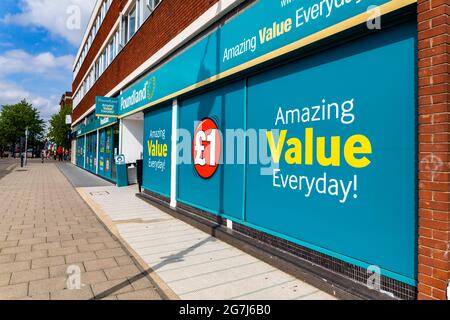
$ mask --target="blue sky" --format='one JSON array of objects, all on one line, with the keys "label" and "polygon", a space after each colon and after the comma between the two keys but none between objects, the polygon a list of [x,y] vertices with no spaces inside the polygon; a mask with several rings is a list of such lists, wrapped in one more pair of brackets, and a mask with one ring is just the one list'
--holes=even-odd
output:
[{"label": "blue sky", "polygon": [[59,101],[63,92],[71,90],[73,61],[96,0],[0,0],[0,105],[18,102],[24,98],[31,102],[41,113],[42,118],[47,119],[58,110]]}]

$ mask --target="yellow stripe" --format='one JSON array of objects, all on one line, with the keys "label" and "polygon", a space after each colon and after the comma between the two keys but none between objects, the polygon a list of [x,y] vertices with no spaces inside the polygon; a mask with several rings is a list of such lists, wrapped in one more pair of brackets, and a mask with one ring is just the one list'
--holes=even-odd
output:
[{"label": "yellow stripe", "polygon": [[[147,104],[124,114],[118,117],[120,119],[141,111],[150,107],[158,104],[167,100],[172,99],[185,93],[202,87],[209,84],[260,64],[296,50],[329,37],[346,30],[366,22],[373,16],[373,12],[367,11],[351,18],[306,37],[280,48],[235,67],[183,89]],[[381,16],[389,13],[417,2],[417,0],[393,0],[385,4],[379,6]]]},{"label": "yellow stripe", "polygon": [[102,114],[96,114],[97,117],[104,117],[113,118],[117,118],[120,116],[114,115],[108,115],[104,114],[106,115]]}]

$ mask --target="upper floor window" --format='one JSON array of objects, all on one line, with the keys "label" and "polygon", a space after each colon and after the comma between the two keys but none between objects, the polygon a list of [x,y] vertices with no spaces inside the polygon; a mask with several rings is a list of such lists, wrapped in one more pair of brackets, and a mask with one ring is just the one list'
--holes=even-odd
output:
[{"label": "upper floor window", "polygon": [[128,16],[128,38],[127,40],[131,39],[131,38],[134,34],[135,33],[137,28],[136,17],[136,6],[134,6],[132,10],[130,12]]},{"label": "upper floor window", "polygon": [[[74,96],[74,109],[89,90],[101,76],[119,53],[155,9],[163,0],[135,0],[130,9],[126,13],[120,16],[120,23],[118,28],[107,41],[105,47],[96,60],[86,77],[88,79],[88,83],[83,82],[78,91]],[[103,8],[107,11],[113,0],[104,0],[101,10],[97,17],[94,30],[98,31],[102,22],[101,12]],[[76,65],[76,73],[78,72],[83,62],[81,58]],[[83,58],[87,53],[89,49],[86,45],[83,51]],[[92,43],[95,36],[92,37]],[[89,77],[91,74],[90,80],[89,84]]]},{"label": "upper floor window", "polygon": [[87,37],[82,49],[78,60],[76,65],[80,67],[75,67],[74,74],[75,78],[79,70],[86,57],[89,50],[94,40],[95,36],[96,36],[105,17],[112,3],[112,0],[103,0],[98,13],[94,20],[93,25],[88,37]]}]

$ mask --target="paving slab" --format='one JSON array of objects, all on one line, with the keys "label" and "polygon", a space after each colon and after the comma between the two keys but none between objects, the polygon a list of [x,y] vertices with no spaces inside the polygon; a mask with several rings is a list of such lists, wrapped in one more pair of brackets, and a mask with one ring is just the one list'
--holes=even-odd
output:
[{"label": "paving slab", "polygon": [[[72,184],[93,186],[111,186],[111,184],[90,175],[68,164],[61,165],[50,162],[43,164],[38,161],[30,160],[28,166],[20,171],[13,167],[5,174],[0,176],[0,299],[52,300],[80,300],[95,299],[94,292],[102,293],[102,289],[108,281],[105,271],[107,269],[110,278],[118,279],[124,277],[127,282],[126,290],[112,287],[102,298],[107,299],[116,299],[119,294],[136,292],[136,298],[161,299],[161,292],[146,274],[140,271],[137,264],[130,258],[130,254],[99,220],[96,215],[80,196]],[[75,269],[80,272],[80,289],[67,288],[70,275],[68,271]],[[70,181],[62,174],[61,170],[74,172],[77,176]],[[129,267],[128,272],[117,268],[121,266],[115,258],[121,258],[120,262]],[[120,297],[132,299],[133,295]],[[104,258],[110,256],[107,264]],[[0,159],[0,170],[3,163]],[[133,278],[137,285],[132,284]]]},{"label": "paving slab", "polygon": [[[301,299],[305,298],[327,300],[336,298],[275,268],[175,218],[136,197],[137,186],[118,188],[114,186],[97,186],[77,189],[84,199],[104,222],[131,250],[156,276],[162,283],[180,299],[198,300],[205,299],[235,299],[242,300],[254,298],[266,300],[285,299]],[[148,296],[145,292],[119,294],[117,298]]]}]

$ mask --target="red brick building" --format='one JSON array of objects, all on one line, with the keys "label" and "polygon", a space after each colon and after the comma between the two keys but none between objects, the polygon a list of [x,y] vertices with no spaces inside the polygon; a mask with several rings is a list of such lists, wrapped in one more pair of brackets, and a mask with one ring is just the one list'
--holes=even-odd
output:
[{"label": "red brick building", "polygon": [[73,103],[72,92],[65,92],[62,96],[60,102],[60,106],[61,110],[64,106],[70,106],[71,109],[73,107]]},{"label": "red brick building", "polygon": [[[161,177],[144,168],[144,191],[142,196],[166,206],[194,224],[215,225],[226,240],[341,298],[448,299],[450,272],[450,235],[449,28],[450,4],[443,0],[406,0],[380,1],[380,6],[367,8],[357,1],[334,2],[329,6],[324,2],[249,0],[98,0],[74,64],[73,97],[73,124],[77,165],[112,181],[118,180],[113,157],[122,153],[129,164],[141,158],[150,166],[146,141],[153,132],[172,132],[167,144],[171,151],[180,135],[171,129],[187,128],[207,117],[224,129],[241,117],[239,110],[245,110],[239,128],[248,129],[256,117],[273,112],[276,125],[280,117],[266,105],[279,92],[279,103],[290,107],[286,114],[296,116],[295,103],[306,104],[321,100],[325,111],[326,100],[346,94],[345,82],[360,90],[348,91],[354,98],[345,102],[365,101],[354,114],[342,102],[341,128],[330,124],[331,107],[338,104],[328,101],[328,119],[324,114],[315,130],[343,131],[341,139],[349,137],[345,129],[355,124],[345,121],[344,116],[356,118],[359,133],[366,131],[378,137],[366,149],[367,159],[378,152],[370,162],[373,168],[353,174],[354,198],[343,204],[332,203],[332,194],[298,197],[304,212],[280,199],[298,199],[286,190],[279,196],[279,219],[295,219],[289,223],[278,223],[264,217],[264,210],[276,202],[263,202],[276,191],[263,189],[260,194],[261,208],[253,197],[254,190],[265,183],[253,183],[247,157],[242,172],[229,174],[243,179],[242,199],[227,188],[228,166],[217,164],[210,181],[189,175],[195,169],[174,164],[178,154],[169,152],[165,159],[172,164]],[[199,199],[186,188],[211,184],[211,199],[215,197],[213,181],[219,174],[224,180],[219,183],[217,202]],[[108,118],[95,117],[96,97],[116,99],[116,114]],[[384,106],[383,114],[405,114],[389,120],[368,106],[379,98],[376,106]],[[401,150],[404,156],[389,169],[383,163],[395,155],[391,149]],[[233,93],[242,91],[242,109],[233,109],[236,102],[227,102]],[[405,142],[386,147],[396,139],[382,136],[384,130]],[[263,111],[252,113],[254,101],[264,94],[268,96],[257,104]],[[282,79],[289,79],[302,84],[295,89]],[[348,172],[330,170],[325,173],[346,176]],[[232,194],[236,204],[228,204],[227,195]],[[315,220],[313,212],[318,213],[322,220]],[[167,179],[159,185],[150,181]],[[369,121],[378,121],[377,130]],[[325,87],[313,95],[320,84]],[[199,117],[190,122],[193,112]],[[346,220],[337,220],[333,212]],[[380,244],[371,250],[371,242]]]}]

